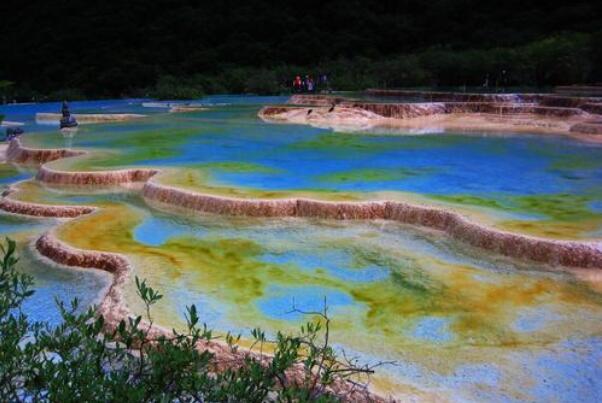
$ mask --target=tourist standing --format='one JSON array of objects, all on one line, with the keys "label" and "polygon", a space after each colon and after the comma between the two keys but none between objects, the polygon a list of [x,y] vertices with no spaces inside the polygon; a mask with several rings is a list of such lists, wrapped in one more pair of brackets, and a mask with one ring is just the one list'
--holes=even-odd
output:
[{"label": "tourist standing", "polygon": [[318,84],[318,89],[323,90],[330,92],[327,74],[321,74],[319,75]]},{"label": "tourist standing", "polygon": [[314,92],[314,80],[309,76],[305,76],[305,90],[308,92]]},{"label": "tourist standing", "polygon": [[294,92],[298,93],[301,92],[302,88],[302,81],[300,76],[298,75],[297,75],[294,80],[293,83],[293,88]]}]

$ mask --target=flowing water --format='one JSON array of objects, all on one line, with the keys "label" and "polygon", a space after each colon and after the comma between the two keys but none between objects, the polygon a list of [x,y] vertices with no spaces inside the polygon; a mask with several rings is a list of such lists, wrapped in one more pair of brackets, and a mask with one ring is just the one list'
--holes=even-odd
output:
[{"label": "flowing water", "polygon": [[[87,271],[59,269],[38,261],[26,246],[29,240],[58,224],[58,237],[75,247],[122,253],[133,262],[135,273],[166,295],[155,311],[156,321],[166,326],[181,327],[185,305],[196,304],[204,321],[221,333],[231,331],[248,337],[250,329],[259,326],[272,335],[278,330],[293,331],[308,318],[292,310],[316,311],[328,305],[336,346],[366,362],[394,360],[395,364],[382,367],[373,382],[379,390],[408,398],[492,401],[524,400],[588,401],[602,397],[602,285],[570,272],[555,272],[546,267],[503,259],[466,247],[431,232],[388,222],[341,222],[294,219],[259,219],[177,214],[152,210],[137,194],[49,189],[35,182],[25,182],[18,198],[42,203],[81,204],[101,206],[100,212],[65,223],[0,216],[2,233],[18,239],[25,258],[21,266],[36,277],[37,292],[26,308],[33,317],[58,319],[51,295],[81,298],[85,305],[93,302],[107,283],[107,276]],[[131,122],[82,126],[74,137],[66,140],[53,125],[36,125],[33,113],[59,110],[58,104],[0,107],[8,119],[26,122],[25,144],[42,147],[71,146],[94,151],[87,156],[52,162],[53,167],[68,170],[100,170],[132,166],[159,167],[165,171],[160,180],[180,187],[229,196],[273,198],[300,195],[332,200],[405,199],[456,208],[503,229],[562,239],[599,239],[602,228],[602,147],[560,137],[546,136],[447,133],[416,135],[342,133],[302,126],[263,123],[255,117],[261,104],[283,102],[282,98],[212,97],[200,101],[208,111],[169,115],[164,108],[144,108],[139,100],[73,103],[74,112],[147,113],[147,118]],[[30,177],[33,172],[4,164],[0,175],[2,185]],[[127,290],[128,303],[136,313],[143,311],[131,283]]]}]

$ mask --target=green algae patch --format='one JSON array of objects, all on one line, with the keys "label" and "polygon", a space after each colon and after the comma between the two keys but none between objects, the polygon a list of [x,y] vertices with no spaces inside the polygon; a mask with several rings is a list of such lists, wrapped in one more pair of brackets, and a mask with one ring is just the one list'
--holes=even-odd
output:
[{"label": "green algae patch", "polygon": [[[234,303],[250,303],[253,299],[261,296],[266,285],[275,283],[317,285],[334,285],[333,280],[324,275],[316,274],[307,274],[289,265],[279,265],[262,262],[260,257],[265,250],[253,240],[233,238],[203,238],[181,237],[171,238],[161,246],[153,247],[139,243],[134,239],[133,229],[144,218],[138,210],[113,206],[91,215],[81,218],[61,227],[59,236],[70,244],[79,248],[144,256],[147,263],[154,267],[164,267],[172,278],[179,277],[185,272],[194,272],[199,288],[210,287],[224,290],[223,298]],[[148,268],[140,267],[141,272],[147,272]],[[80,236],[85,233],[85,237]]]},{"label": "green algae patch", "polygon": [[513,206],[516,210],[545,217],[545,219],[536,221],[512,220],[505,220],[499,224],[502,228],[534,235],[556,238],[577,239],[583,238],[599,230],[602,226],[602,214],[594,211],[588,206],[599,198],[589,195],[553,194],[555,195],[529,196],[523,196],[512,199]]},{"label": "green algae patch", "polygon": [[186,165],[186,169],[197,169],[211,171],[215,170],[232,173],[261,173],[272,174],[281,172],[280,170],[272,167],[257,163],[238,161],[222,161],[218,162],[210,162],[190,165]]},{"label": "green algae patch", "polygon": [[386,142],[382,142],[370,141],[363,136],[348,134],[337,133],[335,134],[330,133],[320,135],[310,140],[302,141],[289,145],[289,148],[296,150],[313,150],[328,151],[340,153],[357,152],[374,152],[385,151],[391,147],[395,143],[390,141]]},{"label": "green algae patch", "polygon": [[437,200],[455,204],[468,205],[472,206],[488,208],[497,209],[505,209],[505,207],[496,200],[489,198],[482,197],[478,196],[468,195],[431,195],[430,198]]},{"label": "green algae patch", "polygon": [[551,220],[537,221],[505,220],[495,224],[499,229],[537,236],[558,239],[573,239],[577,240],[590,239],[592,234],[596,234],[602,227],[602,217],[596,217],[598,218],[575,221],[555,221]]},{"label": "green algae patch", "polygon": [[16,167],[11,164],[5,163],[0,163],[0,179],[3,179],[18,175],[19,171]]},{"label": "green algae patch", "polygon": [[127,135],[127,137],[116,139],[112,146],[116,148],[129,148],[126,153],[112,160],[107,160],[105,166],[112,166],[118,164],[127,165],[143,161],[149,161],[170,158],[178,155],[180,151],[179,148],[191,138],[200,132],[194,129],[174,129],[168,128],[163,130],[154,130],[138,132]]},{"label": "green algae patch", "polygon": [[522,215],[530,215],[530,219],[511,219],[503,220],[495,225],[500,228],[517,232],[540,236],[555,238],[581,239],[598,230],[602,225],[602,214],[592,210],[590,204],[600,199],[600,195],[596,194],[575,195],[566,193],[533,195],[523,196],[502,196],[498,199],[467,195],[430,195],[432,199],[454,204],[458,204],[492,209]]},{"label": "green algae patch", "polygon": [[410,257],[399,258],[399,257],[394,258],[381,249],[356,248],[350,249],[353,257],[353,265],[356,267],[374,266],[387,268],[390,272],[391,280],[395,287],[406,293],[418,298],[424,298],[443,291],[443,286],[435,280],[424,271],[416,260]]},{"label": "green algae patch", "polygon": [[553,220],[564,221],[581,220],[599,217],[600,215],[592,211],[587,205],[595,200],[589,196],[563,193],[561,194],[556,194],[536,196],[522,196],[511,199],[517,210],[543,215]]},{"label": "green algae patch", "polygon": [[590,156],[566,154],[567,153],[562,153],[561,155],[555,156],[552,163],[549,165],[548,170],[591,170],[602,169],[602,162],[598,153]]},{"label": "green algae patch", "polygon": [[597,199],[589,195],[575,195],[562,193],[560,194],[549,194],[522,196],[502,196],[498,199],[467,195],[435,195],[429,196],[433,199],[451,203],[467,205],[503,210],[511,212],[524,213],[538,215],[552,220],[563,221],[580,220],[598,217],[599,215],[591,210],[587,205]]},{"label": "green algae patch", "polygon": [[401,180],[429,174],[435,170],[415,168],[417,169],[396,167],[394,168],[381,169],[367,168],[335,172],[317,176],[316,179],[321,182],[336,183],[359,182],[380,182]]},{"label": "green algae patch", "polygon": [[121,133],[121,136],[112,136],[110,144],[111,150],[95,150],[83,158],[74,159],[68,164],[70,170],[98,170],[131,166],[143,162],[147,165],[152,165],[152,161],[167,159],[179,155],[182,146],[192,138],[200,133],[199,129],[191,128],[173,128],[168,127],[161,129],[156,129]]},{"label": "green algae patch", "polygon": [[278,190],[274,191],[257,189],[247,187],[235,186],[231,186],[217,182],[211,174],[208,169],[195,169],[182,168],[180,169],[171,169],[167,170],[157,177],[158,181],[163,184],[197,192],[219,196],[237,198],[274,199],[282,199],[296,197],[305,197],[323,200],[328,200],[337,201],[348,200],[348,201],[365,199],[368,195],[349,192],[344,192],[324,190],[302,190],[286,191]]},{"label": "green algae patch", "polygon": [[388,152],[392,150],[417,150],[435,148],[443,148],[464,143],[469,143],[470,139],[463,136],[444,135],[422,136],[401,136],[365,135],[335,132],[336,133],[327,133],[319,135],[309,140],[297,142],[288,146],[293,150],[313,150],[339,154],[350,155],[360,153],[375,153]]},{"label": "green algae patch", "polygon": [[41,185],[41,183],[35,180],[30,179],[19,183],[13,187],[16,191],[12,193],[10,197],[16,200],[26,202],[47,204],[51,205],[56,204],[64,204],[60,202],[57,202],[47,189]]},{"label": "green algae patch", "polygon": [[105,189],[97,191],[91,190],[85,187],[71,186],[50,187],[34,179],[23,181],[14,186],[16,192],[12,193],[10,197],[19,201],[52,205],[79,205],[96,206],[100,207],[113,205],[117,200],[126,201],[137,198],[136,194],[124,193],[122,188],[117,188],[110,190]]}]

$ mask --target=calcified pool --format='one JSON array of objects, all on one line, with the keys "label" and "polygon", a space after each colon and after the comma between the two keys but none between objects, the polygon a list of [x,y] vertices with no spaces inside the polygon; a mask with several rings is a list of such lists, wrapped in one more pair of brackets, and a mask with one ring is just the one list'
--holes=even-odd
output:
[{"label": "calcified pool", "polygon": [[[373,383],[375,390],[401,398],[504,401],[517,400],[593,401],[602,397],[602,285],[595,271],[565,270],[504,258],[457,242],[437,232],[385,220],[339,221],[313,219],[230,217],[150,208],[136,190],[50,187],[32,179],[37,168],[2,164],[1,185],[17,184],[14,200],[50,205],[85,205],[99,208],[94,213],[68,221],[0,216],[1,232],[19,240],[25,259],[21,266],[36,277],[38,292],[27,308],[33,317],[58,320],[51,296],[81,298],[85,305],[95,302],[108,283],[108,275],[94,270],[76,270],[55,267],[25,246],[52,227],[60,240],[76,248],[124,254],[132,264],[134,272],[166,295],[155,311],[156,320],[164,326],[181,327],[185,305],[196,303],[206,324],[220,332],[232,331],[246,336],[257,325],[271,332],[296,329],[306,319],[291,309],[320,310],[326,303],[333,320],[333,338],[337,346],[365,362],[396,361],[379,369]],[[32,147],[70,147],[92,151],[85,155],[46,163],[49,168],[64,171],[112,170],[135,166],[162,169],[156,181],[197,192],[228,197],[274,199],[300,196],[323,200],[407,200],[457,211],[494,228],[552,239],[600,240],[602,225],[602,147],[562,137],[536,135],[437,133],[416,135],[344,133],[302,126],[263,123],[255,117],[261,104],[285,102],[280,98],[218,97],[202,100],[209,110],[170,115],[166,109],[143,107],[140,100],[73,103],[74,112],[148,114],[146,118],[130,122],[82,126],[73,137],[64,138],[54,125],[35,124],[34,112],[55,112],[59,105],[4,106],[0,110],[10,120],[25,121],[24,145]],[[126,303],[135,312],[142,312],[131,281],[126,286]]]}]

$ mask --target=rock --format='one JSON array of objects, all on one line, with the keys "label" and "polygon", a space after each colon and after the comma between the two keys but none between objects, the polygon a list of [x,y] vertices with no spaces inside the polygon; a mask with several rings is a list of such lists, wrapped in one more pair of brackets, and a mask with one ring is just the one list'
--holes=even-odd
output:
[{"label": "rock", "polygon": [[6,130],[5,141],[10,141],[15,138],[23,134],[24,132],[23,128],[17,127],[8,127]]},{"label": "rock", "polygon": [[65,101],[63,101],[61,112],[62,113],[62,117],[60,120],[60,127],[61,129],[66,128],[73,128],[78,126],[78,124],[76,120],[70,113],[68,103]]}]

